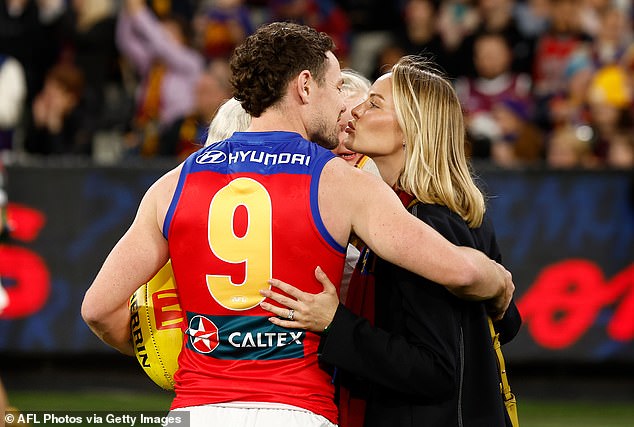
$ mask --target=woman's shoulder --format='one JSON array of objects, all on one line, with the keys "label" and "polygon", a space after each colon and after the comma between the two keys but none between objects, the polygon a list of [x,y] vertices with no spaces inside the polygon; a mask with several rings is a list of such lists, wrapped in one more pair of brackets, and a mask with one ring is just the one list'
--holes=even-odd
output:
[{"label": "woman's shoulder", "polygon": [[484,252],[493,259],[499,258],[499,249],[496,242],[496,238],[493,225],[488,215],[485,214],[482,223],[479,227],[470,228],[464,219],[457,213],[444,206],[433,204],[420,203],[410,208],[410,212],[429,225],[441,234],[448,240],[457,245],[474,247]]},{"label": "woman's shoulder", "polygon": [[419,219],[434,229],[454,245],[474,247],[475,243],[470,230],[466,222],[456,213],[444,206],[434,204],[419,203],[407,209]]},{"label": "woman's shoulder", "polygon": [[419,202],[417,204],[410,207],[409,211],[423,221],[439,221],[460,229],[469,230],[475,234],[488,235],[493,232],[493,226],[489,215],[485,213],[482,223],[477,227],[469,227],[466,221],[457,213],[442,205]]},{"label": "woman's shoulder", "polygon": [[467,224],[460,215],[452,211],[448,207],[441,205],[424,203],[420,202],[415,205],[411,206],[408,210],[420,219],[435,228],[439,227],[448,228],[455,230],[460,230],[464,232],[469,232],[469,228]]}]

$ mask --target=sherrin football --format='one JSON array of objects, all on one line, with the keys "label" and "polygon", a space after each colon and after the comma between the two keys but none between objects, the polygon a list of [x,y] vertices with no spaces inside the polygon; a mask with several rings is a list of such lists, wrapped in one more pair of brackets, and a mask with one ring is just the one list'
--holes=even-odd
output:
[{"label": "sherrin football", "polygon": [[164,389],[171,390],[175,387],[173,376],[178,367],[178,356],[181,349],[183,338],[181,327],[183,319],[170,260],[148,283],[141,286],[131,297],[129,303],[130,314],[131,336],[136,358],[146,374],[158,385]]}]

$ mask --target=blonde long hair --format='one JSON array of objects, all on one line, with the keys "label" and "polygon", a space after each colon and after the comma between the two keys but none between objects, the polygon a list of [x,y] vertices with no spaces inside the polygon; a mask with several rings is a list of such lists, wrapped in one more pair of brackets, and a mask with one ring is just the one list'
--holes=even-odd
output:
[{"label": "blonde long hair", "polygon": [[460,215],[472,229],[481,225],[485,211],[485,203],[483,195],[475,183],[465,154],[465,127],[461,105],[452,85],[424,58],[416,56],[404,56],[392,67],[393,95],[397,119],[404,135],[405,151],[405,167],[398,180],[398,186],[424,203],[443,205]]}]

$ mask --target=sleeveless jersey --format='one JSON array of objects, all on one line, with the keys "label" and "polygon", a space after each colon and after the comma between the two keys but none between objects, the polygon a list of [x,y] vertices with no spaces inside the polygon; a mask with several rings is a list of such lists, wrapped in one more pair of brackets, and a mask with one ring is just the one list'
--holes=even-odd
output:
[{"label": "sleeveless jersey", "polygon": [[345,251],[326,230],[318,210],[318,183],[323,166],[335,155],[296,134],[288,132],[237,132],[229,139],[204,148],[193,154],[185,161],[174,196],[165,219],[163,233],[168,240],[170,256],[184,316],[184,340],[175,379],[175,397],[171,409],[234,401],[283,403],[307,409],[337,423],[337,412],[333,400],[334,390],[330,375],[319,366],[317,356],[319,336],[309,332],[278,327],[267,321],[271,314],[260,308],[260,289],[269,288],[268,279],[274,277],[313,294],[324,290],[314,276],[315,266],[320,265],[336,285],[341,281]]}]

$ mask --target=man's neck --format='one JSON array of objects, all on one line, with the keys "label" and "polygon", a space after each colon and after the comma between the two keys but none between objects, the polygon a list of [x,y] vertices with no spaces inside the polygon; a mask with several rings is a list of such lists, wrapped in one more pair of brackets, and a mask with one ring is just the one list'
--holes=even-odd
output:
[{"label": "man's neck", "polygon": [[297,114],[284,109],[274,109],[270,108],[259,117],[253,118],[247,132],[260,132],[281,131],[285,131],[298,133],[307,140],[308,138],[308,134],[301,117]]}]

